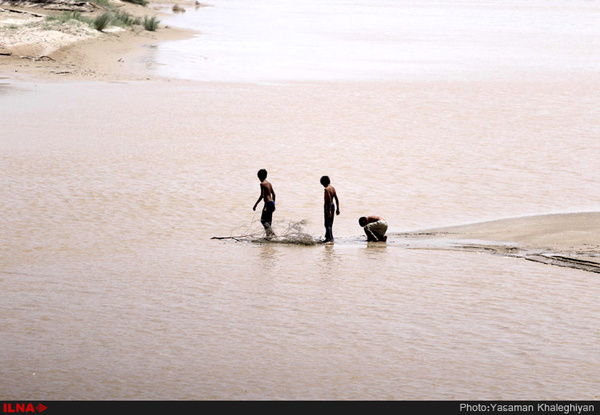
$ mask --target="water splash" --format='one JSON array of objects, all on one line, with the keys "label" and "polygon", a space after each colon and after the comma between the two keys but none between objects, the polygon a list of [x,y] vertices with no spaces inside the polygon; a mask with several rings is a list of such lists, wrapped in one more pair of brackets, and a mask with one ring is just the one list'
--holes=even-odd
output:
[{"label": "water splash", "polygon": [[267,238],[262,225],[255,225],[254,221],[243,231],[237,235],[234,233],[242,228],[241,227],[235,228],[228,237],[214,237],[211,239],[230,239],[238,241],[261,243],[275,243],[284,244],[307,245],[315,245],[320,241],[304,231],[304,227],[308,221],[302,220],[297,222],[289,222],[286,229],[282,232],[277,233],[274,237]]}]

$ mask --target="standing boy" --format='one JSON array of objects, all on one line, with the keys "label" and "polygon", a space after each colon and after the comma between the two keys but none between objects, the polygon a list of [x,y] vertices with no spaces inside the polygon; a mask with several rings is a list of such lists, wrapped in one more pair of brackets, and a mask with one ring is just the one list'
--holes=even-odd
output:
[{"label": "standing boy", "polygon": [[320,182],[324,188],[324,215],[325,237],[325,243],[334,242],[334,236],[333,238],[332,228],[334,220],[334,216],[340,214],[339,205],[339,200],[335,188],[330,184],[330,180],[328,176],[321,176]]},{"label": "standing boy", "polygon": [[276,235],[272,229],[272,217],[275,210],[275,193],[271,184],[266,180],[267,176],[267,172],[264,168],[258,171],[257,175],[260,181],[260,195],[253,208],[255,210],[260,201],[264,199],[264,205],[261,216],[261,222],[266,232],[267,240]]}]

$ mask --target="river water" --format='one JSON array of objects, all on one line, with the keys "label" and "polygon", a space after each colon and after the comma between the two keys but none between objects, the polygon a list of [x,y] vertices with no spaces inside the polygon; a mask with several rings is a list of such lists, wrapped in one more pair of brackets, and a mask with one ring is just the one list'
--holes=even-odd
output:
[{"label": "river water", "polygon": [[[598,59],[597,46],[600,5],[592,1],[520,2],[374,2],[293,1],[222,1],[166,19],[165,23],[201,29],[202,33],[192,39],[149,48],[141,64],[170,80],[115,83],[57,83],[2,80],[0,87],[0,289],[1,398],[15,399],[598,399],[600,291],[596,274],[498,256],[434,249],[408,249],[396,232],[524,215],[598,210]],[[323,237],[321,175],[329,175],[340,196],[341,212],[334,225],[335,245],[302,245],[210,239],[215,236],[235,236],[260,230],[259,215],[251,209],[259,194],[257,169],[266,168],[277,194],[276,233],[297,222],[316,239]],[[356,219],[363,214],[380,214],[391,224],[388,244],[367,244]]]},{"label": "river water", "polygon": [[559,67],[570,71],[599,70],[600,60],[597,51],[598,31],[597,27],[598,5],[593,1],[557,1],[538,0],[525,2],[506,0],[490,2],[471,0],[455,2],[440,1],[380,0],[376,1],[318,0],[291,1],[265,0],[221,0],[209,3],[213,7],[187,8],[186,12],[163,22],[176,26],[191,27],[201,31],[201,35],[191,40],[161,46],[156,53],[157,63],[177,62],[177,65],[160,66],[159,71],[167,75],[201,80],[267,82],[287,80],[347,80],[466,79],[473,80],[492,74],[497,77],[532,71],[538,76],[538,72]]}]

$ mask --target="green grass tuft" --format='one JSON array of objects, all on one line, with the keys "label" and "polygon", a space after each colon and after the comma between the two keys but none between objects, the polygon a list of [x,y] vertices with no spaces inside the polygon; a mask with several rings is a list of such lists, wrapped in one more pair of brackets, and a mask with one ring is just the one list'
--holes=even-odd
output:
[{"label": "green grass tuft", "polygon": [[159,20],[158,20],[154,17],[149,18],[148,16],[145,16],[143,20],[143,25],[146,30],[151,31],[156,31],[156,28],[157,30],[159,24]]},{"label": "green grass tuft", "polygon": [[140,25],[141,23],[140,18],[135,18],[126,12],[123,12],[116,10],[113,13],[113,19],[111,23],[116,26],[124,27],[128,27],[134,25]]},{"label": "green grass tuft", "polygon": [[99,31],[103,31],[110,24],[113,19],[113,15],[109,12],[106,12],[101,15],[97,17],[93,20],[93,26]]},{"label": "green grass tuft", "polygon": [[[143,25],[146,30],[155,31],[158,27],[159,21],[153,17],[151,18],[145,17],[143,21],[139,18],[131,16],[129,13],[118,10],[111,6],[108,10],[101,15],[95,18],[85,17],[81,13],[76,11],[70,12],[64,12],[61,14],[47,17],[46,21],[50,23],[56,23],[61,24],[66,23],[72,20],[76,20],[87,24],[99,31],[102,31],[110,25],[122,27],[129,27],[135,25]],[[94,0],[96,3],[101,4],[104,0]]]},{"label": "green grass tuft", "polygon": [[48,16],[46,19],[47,21],[56,22],[60,24],[65,23],[71,20],[77,20],[86,23],[90,24],[90,19],[83,17],[81,13],[76,11],[68,11],[61,14],[53,16]]}]

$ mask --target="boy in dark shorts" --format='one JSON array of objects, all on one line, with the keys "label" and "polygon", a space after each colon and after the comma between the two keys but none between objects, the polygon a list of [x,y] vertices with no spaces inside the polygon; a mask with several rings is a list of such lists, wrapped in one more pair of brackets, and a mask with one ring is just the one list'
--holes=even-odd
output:
[{"label": "boy in dark shorts", "polygon": [[339,200],[335,188],[330,184],[330,180],[328,176],[321,176],[320,182],[324,188],[324,215],[325,237],[325,242],[330,243],[334,242],[332,230],[334,220],[334,216],[340,214],[339,205]]},{"label": "boy in dark shorts", "polygon": [[265,229],[267,238],[268,240],[276,235],[272,229],[272,221],[273,213],[275,210],[275,193],[271,184],[266,180],[267,176],[267,172],[264,168],[258,171],[257,175],[260,181],[260,196],[252,209],[255,210],[260,201],[264,199],[264,205],[261,216],[261,223]]}]

